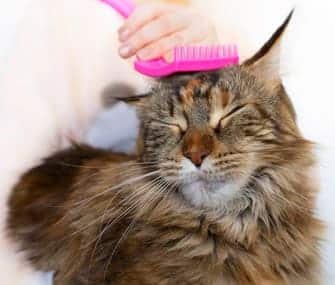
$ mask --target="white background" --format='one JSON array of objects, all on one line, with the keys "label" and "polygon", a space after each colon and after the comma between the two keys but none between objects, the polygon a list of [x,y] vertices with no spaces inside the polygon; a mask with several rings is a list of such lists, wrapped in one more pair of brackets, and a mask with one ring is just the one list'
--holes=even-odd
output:
[{"label": "white background", "polygon": [[[335,193],[334,189],[335,183],[335,142],[335,76],[334,72],[335,62],[335,2],[330,0],[316,1],[306,1],[302,0],[296,5],[297,9],[292,30],[289,34],[284,57],[284,64],[285,84],[288,90],[297,110],[300,127],[306,137],[318,143],[318,150],[320,161],[321,192],[319,198],[319,211],[321,218],[327,222],[329,228],[324,247],[323,257],[325,266],[325,285],[335,285]],[[16,24],[22,13],[26,0],[0,0],[0,67],[4,55],[11,45],[11,40],[14,36]],[[258,45],[267,37],[266,22],[264,29],[259,31],[248,31],[248,38]],[[255,1],[245,0],[245,7],[254,3],[259,5],[259,13],[267,13],[266,6],[273,4],[278,0]],[[118,122],[124,122],[118,113]],[[263,19],[255,15],[255,21]],[[108,119],[112,118],[114,114],[108,114]],[[107,124],[105,119],[103,127]]]}]

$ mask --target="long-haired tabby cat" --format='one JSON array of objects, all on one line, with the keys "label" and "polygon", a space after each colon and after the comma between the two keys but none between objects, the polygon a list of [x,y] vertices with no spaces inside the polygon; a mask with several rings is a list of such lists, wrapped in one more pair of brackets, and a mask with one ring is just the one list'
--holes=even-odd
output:
[{"label": "long-haired tabby cat", "polygon": [[319,245],[323,225],[314,215],[316,189],[311,173],[314,162],[311,143],[302,137],[295,122],[295,113],[279,77],[280,39],[289,21],[290,16],[258,53],[245,63],[216,72],[179,75],[162,80],[145,96],[130,98],[126,101],[136,106],[141,124],[137,156],[131,156],[78,146],[47,158],[44,163],[25,174],[15,188],[9,202],[10,210],[8,229],[10,236],[17,241],[29,260],[38,270],[55,272],[55,285],[103,284],[124,285],[139,284],[158,285],[194,284],[213,285],[314,285],[319,283]]}]

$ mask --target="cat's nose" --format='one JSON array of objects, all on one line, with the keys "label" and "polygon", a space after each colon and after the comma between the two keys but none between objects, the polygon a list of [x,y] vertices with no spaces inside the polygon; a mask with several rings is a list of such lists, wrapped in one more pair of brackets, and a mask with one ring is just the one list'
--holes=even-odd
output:
[{"label": "cat's nose", "polygon": [[186,152],[184,155],[193,162],[194,165],[199,168],[202,164],[205,158],[210,154],[209,151],[205,150],[198,151]]}]

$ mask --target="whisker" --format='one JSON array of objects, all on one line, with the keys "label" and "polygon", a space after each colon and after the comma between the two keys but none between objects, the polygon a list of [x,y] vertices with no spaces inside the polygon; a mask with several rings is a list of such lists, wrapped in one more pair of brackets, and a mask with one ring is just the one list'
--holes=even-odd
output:
[{"label": "whisker", "polygon": [[[288,204],[289,205],[293,206],[298,209],[304,211],[302,212],[306,211],[305,207],[303,205],[299,205],[298,203],[291,200],[288,200],[285,196],[281,195],[276,191],[271,191],[274,189],[270,189],[262,184],[265,183],[260,179],[257,177],[251,176],[250,178],[252,179],[261,186],[261,188],[265,190],[265,194],[267,194],[266,191],[270,191],[273,196],[274,194],[276,198],[281,200]],[[281,188],[279,187],[278,187],[279,189]]]},{"label": "whisker", "polygon": [[[128,202],[133,200],[137,198],[137,196],[144,192],[148,190],[147,186],[148,187],[156,186],[155,185],[155,184],[158,178],[156,178],[152,181],[149,181],[151,182],[145,184],[137,190],[137,192],[130,196],[123,198],[118,204],[124,204],[127,198]],[[102,232],[102,235],[106,230],[107,232],[109,225],[110,227],[112,223],[116,223],[117,221],[128,213],[133,209],[131,204],[131,206],[126,209],[121,215],[113,219],[111,223],[106,226]],[[106,214],[108,213],[107,208],[109,208],[112,203],[114,199],[112,199],[107,205],[105,208],[103,216],[101,218],[101,222],[103,221]]]},{"label": "whisker", "polygon": [[158,169],[157,171],[153,171],[134,178],[126,179],[128,180],[123,181],[117,185],[111,187],[89,198],[79,202],[74,205],[79,205],[82,203],[88,203],[93,200],[104,195],[109,192],[117,189],[127,185],[133,183],[137,182],[145,178],[155,175],[159,173]]},{"label": "whisker", "polygon": [[[124,166],[120,167],[110,168],[105,168],[113,172],[111,177],[114,177],[118,175],[122,176],[121,175],[128,172],[128,171],[132,171],[132,172],[140,170],[144,170],[152,168],[152,166],[139,166],[135,167],[134,165],[130,165],[127,169],[124,169]],[[73,188],[76,188],[85,183],[90,179],[100,174],[101,173],[97,171],[92,174],[87,176],[73,184]],[[118,169],[121,171],[117,172],[116,172],[114,171]]]},{"label": "whisker", "polygon": [[[118,249],[122,242],[129,233],[131,229],[134,225],[136,222],[136,218],[134,218],[123,233],[118,241],[115,246],[112,252],[110,257],[105,266],[105,275],[108,268],[108,267],[111,263],[114,256],[117,250]],[[163,191],[169,186],[165,186],[165,188],[161,188],[164,187],[164,184],[158,189],[157,190],[156,195],[153,197],[151,197],[151,202],[149,199],[146,203],[146,205],[143,205],[142,210],[142,211],[146,209],[147,207],[145,206],[158,198],[161,194],[162,190]],[[166,181],[161,181],[161,182],[166,183]]]},{"label": "whisker", "polygon": [[[140,167],[124,169],[122,171],[115,173],[111,173],[113,174],[109,177],[112,178],[113,178],[117,176],[122,176],[123,174],[127,174],[127,176],[131,175],[136,172],[142,170],[146,170],[151,169],[151,166],[147,166],[143,167],[144,166]],[[96,172],[91,175],[87,176],[83,179],[74,184],[73,187],[74,188],[80,187],[81,184],[85,183],[90,179],[91,179],[99,174],[99,172]],[[91,197],[90,198],[86,198],[77,202],[73,204],[74,207],[81,206],[82,206],[82,208],[86,205],[87,205]],[[50,208],[66,208],[69,206],[65,205],[67,206],[50,206]],[[75,208],[79,210],[81,208]],[[98,195],[101,193],[100,191]],[[84,203],[87,202],[86,204]]]},{"label": "whisker", "polygon": [[[137,206],[134,202],[126,210],[122,212],[122,214],[118,216],[113,218],[101,231],[100,229],[100,234],[91,242],[84,247],[88,247],[92,244],[95,243],[95,245],[91,255],[91,261],[93,257],[99,242],[104,234],[108,230],[112,227],[111,226],[120,220],[124,217],[133,209]],[[153,179],[155,180],[149,182],[145,184],[136,191],[140,191],[140,193],[142,193],[148,190],[148,187],[152,187],[156,186],[157,178]],[[106,215],[108,211],[107,210],[110,206],[112,202],[112,200],[105,208],[104,213],[101,219],[101,223],[103,223],[104,218]],[[122,202],[126,199],[124,199],[118,204],[122,204]],[[132,198],[136,198],[136,195],[132,195],[135,196]]]},{"label": "whisker", "polygon": [[[87,169],[108,169],[111,167],[109,166],[90,166],[75,164],[70,163],[62,161],[58,161],[57,164],[69,167]],[[158,163],[158,161],[154,162],[140,162],[130,161],[128,162],[122,162],[117,165],[120,167],[121,167],[129,165],[154,165]],[[116,163],[111,161],[109,163],[114,165]]]},{"label": "whisker", "polygon": [[[88,224],[82,229],[76,231],[69,236],[74,236],[80,233],[88,228],[97,222],[100,218],[100,217],[97,219],[95,219]],[[135,182],[145,178],[153,175],[156,174],[157,171],[155,171],[148,174],[140,176],[141,177],[136,177],[136,178]],[[110,189],[116,189],[125,186],[125,185],[130,184],[128,180],[127,183],[125,182],[122,183],[105,191],[103,192],[111,191]],[[91,200],[91,201],[95,199],[97,195],[96,195],[89,199]],[[57,222],[59,223],[66,218],[64,216],[62,219]]]}]

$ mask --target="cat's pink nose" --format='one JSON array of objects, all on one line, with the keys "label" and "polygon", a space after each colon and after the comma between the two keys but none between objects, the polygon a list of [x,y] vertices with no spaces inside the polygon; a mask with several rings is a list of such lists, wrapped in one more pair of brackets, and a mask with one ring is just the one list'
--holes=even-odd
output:
[{"label": "cat's pink nose", "polygon": [[210,154],[209,151],[205,150],[201,150],[203,151],[198,151],[188,152],[184,153],[184,156],[191,160],[196,167],[200,167],[202,164],[205,158]]}]

